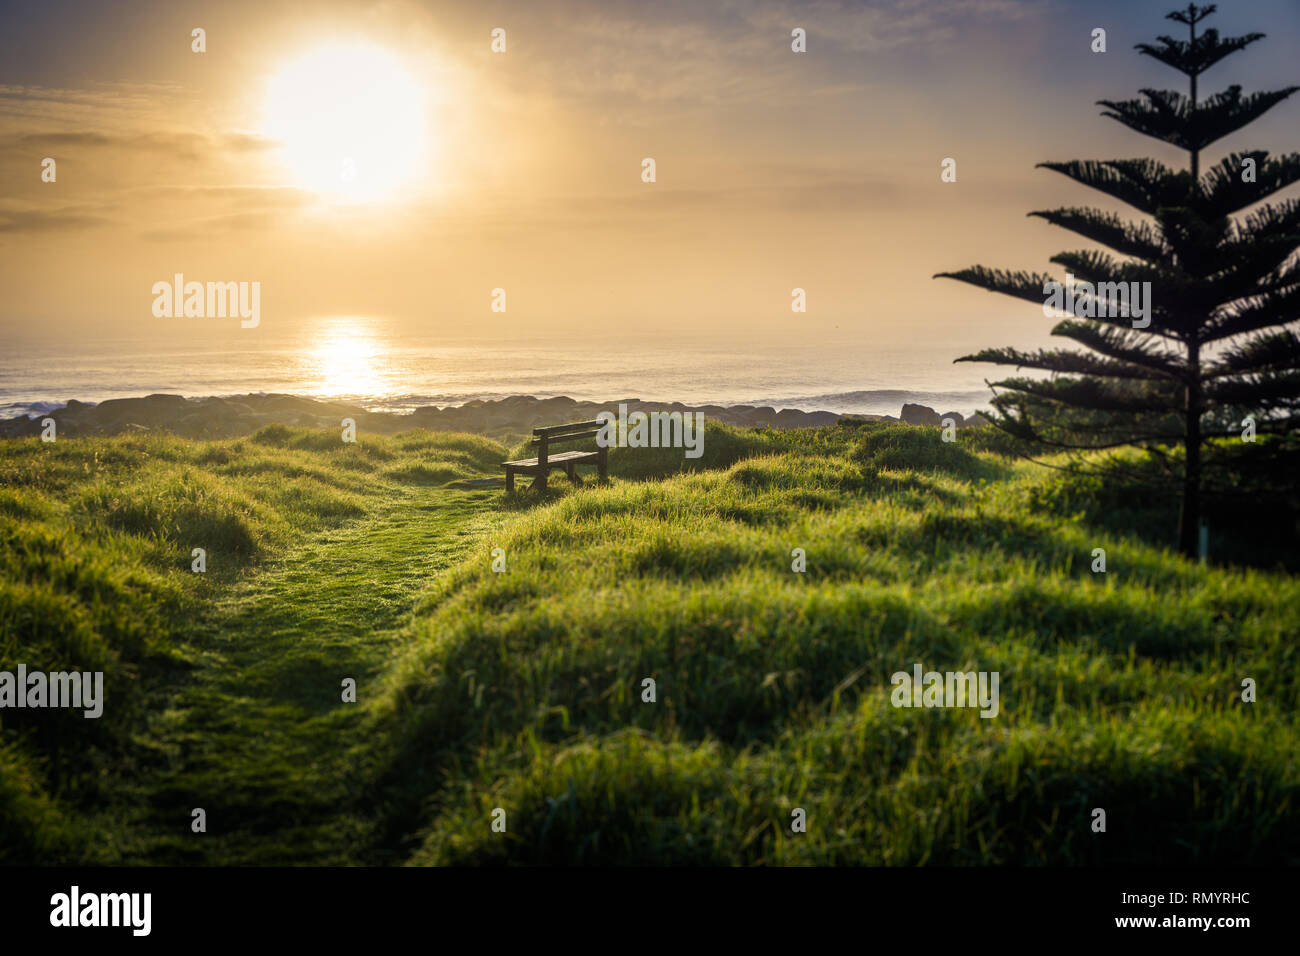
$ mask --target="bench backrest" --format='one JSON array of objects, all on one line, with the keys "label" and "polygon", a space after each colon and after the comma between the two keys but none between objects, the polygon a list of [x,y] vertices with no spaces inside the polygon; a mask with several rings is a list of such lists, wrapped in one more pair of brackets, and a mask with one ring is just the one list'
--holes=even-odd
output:
[{"label": "bench backrest", "polygon": [[563,442],[576,441],[595,437],[604,423],[599,420],[593,420],[534,428],[531,443],[538,446],[538,456],[539,464],[544,465],[547,459],[547,449],[550,444]]}]

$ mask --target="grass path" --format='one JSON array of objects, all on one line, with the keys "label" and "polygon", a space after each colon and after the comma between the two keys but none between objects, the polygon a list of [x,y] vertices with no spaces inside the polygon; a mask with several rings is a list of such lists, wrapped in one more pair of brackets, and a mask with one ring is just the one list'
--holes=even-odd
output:
[{"label": "grass path", "polygon": [[[126,863],[234,865],[339,865],[377,862],[372,831],[375,815],[358,808],[364,778],[358,732],[361,706],[341,702],[342,679],[355,677],[361,702],[396,644],[398,631],[417,599],[439,573],[474,547],[501,518],[499,491],[470,491],[416,486],[391,497],[364,518],[313,537],[257,571],[235,582],[195,625],[185,655],[193,666],[174,670],[154,691],[156,716],[136,741],[145,750],[123,806],[111,808],[102,830],[123,834],[119,857]],[[207,812],[207,833],[191,832],[191,811],[198,806]]]}]

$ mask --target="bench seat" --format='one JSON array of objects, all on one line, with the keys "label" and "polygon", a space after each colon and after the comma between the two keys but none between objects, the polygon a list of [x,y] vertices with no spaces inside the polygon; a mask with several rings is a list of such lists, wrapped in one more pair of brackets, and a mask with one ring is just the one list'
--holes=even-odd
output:
[{"label": "bench seat", "polygon": [[[563,468],[567,470],[568,464],[574,464],[600,461],[601,455],[599,451],[569,451],[547,457],[547,469]],[[530,458],[501,463],[503,467],[507,467],[520,472],[532,474],[540,470],[538,466],[539,458]]]}]

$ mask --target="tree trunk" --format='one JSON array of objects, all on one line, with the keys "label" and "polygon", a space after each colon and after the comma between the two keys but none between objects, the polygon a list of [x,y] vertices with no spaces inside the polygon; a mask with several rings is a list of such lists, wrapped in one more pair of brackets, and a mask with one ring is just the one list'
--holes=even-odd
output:
[{"label": "tree trunk", "polygon": [[[1201,380],[1199,361],[1200,341],[1192,336],[1188,343],[1188,369],[1190,377],[1187,385],[1185,410],[1186,414],[1184,475],[1179,525],[1179,553],[1194,560],[1199,556],[1200,491],[1201,469],[1201,440],[1200,419],[1202,411]],[[1199,150],[1193,149],[1190,153],[1191,191],[1194,197],[1200,192],[1199,169]],[[1188,118],[1190,122],[1196,111],[1198,92],[1197,77],[1194,72],[1190,77],[1190,88]],[[1193,6],[1189,4],[1188,10],[1190,43],[1189,49],[1196,48],[1196,32]]]},{"label": "tree trunk", "polygon": [[1201,447],[1202,441],[1200,420],[1203,408],[1199,364],[1199,343],[1189,346],[1189,365],[1193,380],[1187,386],[1184,474],[1179,530],[1178,552],[1189,558],[1197,559],[1199,552],[1199,527],[1201,515]]},{"label": "tree trunk", "polygon": [[1194,559],[1199,556],[1199,530],[1201,506],[1200,495],[1200,460],[1199,434],[1194,438],[1190,433],[1186,441],[1186,471],[1184,477],[1179,532],[1179,552],[1185,556]]}]

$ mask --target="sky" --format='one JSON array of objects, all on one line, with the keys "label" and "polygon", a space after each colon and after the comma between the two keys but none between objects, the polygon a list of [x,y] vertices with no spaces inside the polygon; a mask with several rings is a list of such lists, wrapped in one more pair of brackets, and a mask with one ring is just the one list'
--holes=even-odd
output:
[{"label": "sky", "polygon": [[[931,276],[973,264],[1054,272],[1049,256],[1087,243],[1026,213],[1069,205],[1115,206],[1036,163],[1049,160],[1151,156],[1182,166],[1186,156],[1100,116],[1099,98],[1132,98],[1140,87],[1183,89],[1184,77],[1133,50],[1133,44],[1184,28],[1163,19],[1173,0],[915,0],[495,2],[80,2],[5,0],[0,22],[0,326],[10,347],[62,338],[271,334],[340,313],[379,316],[412,333],[439,336],[702,335],[953,344],[954,354],[986,345],[1039,345],[1051,324],[1036,307]],[[1262,30],[1269,38],[1219,64],[1202,78],[1203,94],[1240,82],[1249,91],[1299,83],[1300,5],[1293,0],[1225,0],[1209,23],[1225,34]],[[260,282],[259,328],[155,319],[152,285],[179,272],[189,280]],[[1210,148],[1206,164],[1234,149],[1300,150],[1300,97]],[[806,290],[807,313],[791,313],[791,290]],[[1093,28],[1107,30],[1107,52],[1090,51]],[[956,159],[957,182],[940,181],[942,159]],[[807,53],[791,51],[793,28],[807,30]],[[56,181],[42,182],[43,158],[56,160]],[[506,289],[506,312],[491,311],[495,288]],[[642,182],[644,158],[655,159],[656,182]],[[505,53],[490,49],[496,28],[505,30]],[[205,52],[192,51],[194,28],[204,29]]]}]

